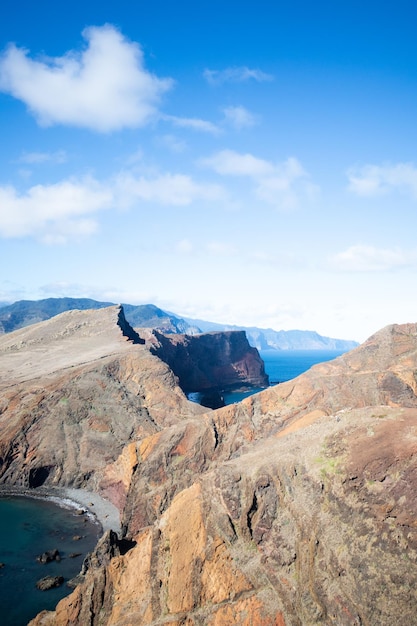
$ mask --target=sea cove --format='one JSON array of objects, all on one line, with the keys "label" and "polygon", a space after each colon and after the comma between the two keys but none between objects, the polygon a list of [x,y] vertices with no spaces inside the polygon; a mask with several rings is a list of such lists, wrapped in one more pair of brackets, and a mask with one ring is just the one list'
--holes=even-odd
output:
[{"label": "sea cove", "polygon": [[303,373],[316,364],[332,360],[343,354],[346,351],[334,350],[261,350],[260,354],[265,365],[265,369],[269,377],[270,385],[289,381]]},{"label": "sea cove", "polygon": [[[63,507],[52,501],[17,496],[0,496],[0,590],[1,624],[5,626],[23,626],[39,612],[45,609],[52,610],[60,599],[71,592],[67,582],[79,574],[85,555],[94,549],[101,531],[101,526],[85,513],[80,515],[80,509]],[[46,576],[61,576],[65,579],[61,586],[47,591],[41,591],[36,588],[37,581]],[[48,563],[40,563],[36,558],[43,553],[55,549],[59,551],[60,560],[54,560]]]},{"label": "sea cove", "polygon": [[[260,355],[265,365],[265,370],[269,377],[270,386],[289,381],[303,373],[316,364],[334,359],[344,353],[344,351],[334,350],[261,350]],[[238,402],[251,395],[262,390],[262,388],[254,388],[249,390],[239,390],[228,392],[222,394],[226,405]]]}]

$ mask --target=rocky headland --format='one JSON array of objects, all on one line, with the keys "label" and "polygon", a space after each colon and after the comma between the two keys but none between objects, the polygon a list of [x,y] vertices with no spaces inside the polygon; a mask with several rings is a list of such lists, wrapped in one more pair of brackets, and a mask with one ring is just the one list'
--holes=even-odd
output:
[{"label": "rocky headland", "polygon": [[184,392],[211,391],[224,391],[244,387],[267,387],[269,383],[268,377],[265,372],[264,363],[260,357],[257,349],[250,346],[244,331],[229,331],[213,332],[195,335],[181,334],[163,334],[155,329],[147,332],[139,331],[146,341],[150,351],[166,363],[178,378],[179,383]]},{"label": "rocky headland", "polygon": [[417,324],[391,326],[379,331],[360,347],[334,361],[317,365],[297,379],[265,390],[239,403],[212,411],[188,401],[170,367],[140,342],[140,331],[134,334],[120,323],[121,309],[114,307],[98,311],[72,312],[0,338],[0,483],[31,488],[65,487],[89,489],[113,503],[120,512],[122,533],[107,531],[86,563],[76,589],[51,612],[43,612],[32,621],[31,626],[96,626],[161,625],[180,626],[262,625],[289,626],[326,625],[409,626],[415,622],[417,606]]}]

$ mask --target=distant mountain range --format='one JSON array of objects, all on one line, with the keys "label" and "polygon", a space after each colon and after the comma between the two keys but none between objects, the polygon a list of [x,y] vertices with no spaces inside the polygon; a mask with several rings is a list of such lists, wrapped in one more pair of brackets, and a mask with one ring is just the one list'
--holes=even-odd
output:
[{"label": "distant mountain range", "polygon": [[358,342],[351,340],[336,339],[323,336],[314,331],[290,330],[290,331],[267,329],[229,325],[223,325],[196,319],[185,318],[185,321],[200,328],[202,332],[207,332],[223,330],[245,330],[250,345],[260,350],[266,350],[270,349],[279,350],[349,350],[359,346]]},{"label": "distant mountain range", "polygon": [[[155,328],[164,333],[185,333],[194,335],[203,332],[230,330],[244,330],[251,346],[255,347],[259,350],[318,350],[323,349],[345,351],[353,349],[359,344],[354,341],[324,337],[313,331],[293,330],[289,331],[226,325],[195,319],[179,317],[173,313],[165,311],[151,304],[139,305],[123,304],[126,319],[132,326],[137,328],[142,327]],[[102,302],[86,298],[51,298],[34,301],[24,300],[5,305],[0,304],[0,334],[7,333],[53,317],[65,311],[74,309],[83,310],[103,308],[115,304],[111,302]]]}]

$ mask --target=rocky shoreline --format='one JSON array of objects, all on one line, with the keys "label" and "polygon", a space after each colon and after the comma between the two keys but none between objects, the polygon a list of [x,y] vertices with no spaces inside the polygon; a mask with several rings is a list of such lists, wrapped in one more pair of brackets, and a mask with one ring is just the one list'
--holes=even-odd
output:
[{"label": "rocky shoreline", "polygon": [[96,523],[101,529],[103,533],[111,529],[120,536],[121,526],[119,511],[114,505],[97,494],[88,490],[72,488],[41,488],[33,489],[15,486],[0,485],[0,497],[16,496],[34,499],[47,500],[53,502],[62,508],[71,509],[82,511],[87,515],[91,522]]}]

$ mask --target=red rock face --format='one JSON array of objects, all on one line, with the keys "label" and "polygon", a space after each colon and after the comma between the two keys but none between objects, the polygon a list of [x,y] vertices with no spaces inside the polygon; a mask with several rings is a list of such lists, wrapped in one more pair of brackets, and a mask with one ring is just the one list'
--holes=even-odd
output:
[{"label": "red rock face", "polygon": [[245,386],[264,387],[268,386],[268,378],[265,371],[263,362],[255,348],[250,347],[244,331],[215,332],[192,336],[188,335],[165,335],[153,330],[148,340],[151,345],[151,351],[168,364],[179,380],[179,384],[185,392],[211,390],[226,390]]},{"label": "red rock face", "polygon": [[[103,363],[110,379],[98,377],[96,365],[70,382],[76,395],[79,432],[103,438],[125,420],[129,428],[125,443],[120,430],[118,446],[99,462],[89,487],[111,495],[120,507],[126,544],[106,535],[91,558],[82,584],[51,613],[40,614],[31,625],[85,625],[102,626],[153,625],[221,626],[229,624],[290,626],[321,625],[411,626],[417,613],[417,424],[417,325],[392,326],[371,337],[364,345],[330,363],[320,364],[295,380],[263,391],[238,404],[214,411],[190,408],[165,365],[142,347],[126,343],[121,355]],[[38,397],[45,406],[55,406],[61,383],[54,377],[52,398],[46,378],[37,397],[32,382],[2,388],[10,401],[2,409],[16,418],[1,422],[1,441],[11,460],[3,478],[14,479],[41,464],[53,466],[55,440],[40,434],[54,431],[39,409],[36,419],[31,418]],[[98,401],[91,388],[107,389],[106,397],[121,407],[112,420],[103,413],[92,415],[90,406]],[[60,415],[60,429],[71,428],[75,408]],[[58,481],[80,473],[64,462]],[[18,414],[25,420],[24,437],[18,427]],[[80,453],[78,463],[87,462]]]}]

